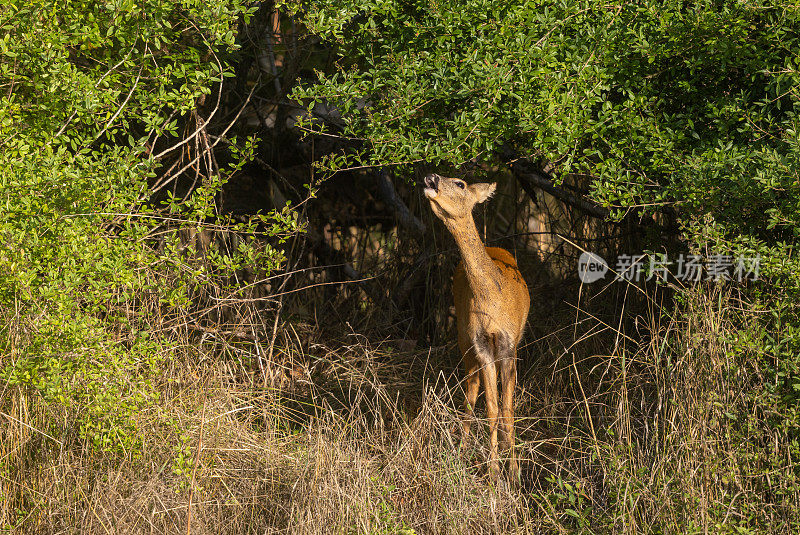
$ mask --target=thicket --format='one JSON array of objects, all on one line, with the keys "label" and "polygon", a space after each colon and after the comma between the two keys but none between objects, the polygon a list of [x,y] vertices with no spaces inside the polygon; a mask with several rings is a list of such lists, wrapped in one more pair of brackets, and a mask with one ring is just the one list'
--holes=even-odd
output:
[{"label": "thicket", "polygon": [[[800,8],[793,2],[395,1],[293,1],[280,4],[221,1],[11,2],[0,5],[0,415],[0,524],[3,528],[52,533],[59,530],[261,532],[267,529],[395,533],[460,532],[795,532],[800,525],[800,354],[798,230],[800,166]],[[533,312],[526,355],[541,365],[521,368],[519,404],[523,487],[492,487],[483,478],[483,451],[459,453],[449,429],[456,426],[457,385],[452,347],[413,347],[449,339],[447,273],[454,255],[435,256],[445,243],[386,221],[410,217],[398,195],[419,215],[425,210],[402,181],[429,169],[498,181],[508,198],[521,162],[572,210],[606,217],[615,231],[633,228],[645,253],[747,256],[760,259],[759,280],[626,285],[598,295],[613,315],[588,314],[590,290],[558,281],[576,295],[562,315]],[[307,220],[313,191],[324,178],[319,202],[375,204],[375,196],[396,211],[351,251],[347,236],[333,242],[334,217],[287,244]],[[226,201],[254,172],[270,177],[270,210],[233,213]],[[326,309],[316,297],[333,287],[347,297]],[[400,340],[371,340],[365,324]],[[317,313],[339,318],[334,337]],[[294,288],[281,272],[309,278]],[[517,209],[505,205],[503,215],[516,224]],[[442,298],[413,301],[414,293]],[[297,177],[285,171],[302,161]]]},{"label": "thicket", "polygon": [[[136,450],[142,439],[133,417],[159,401],[154,381],[178,346],[173,331],[197,313],[198,295],[233,287],[237,272],[249,267],[264,275],[282,266],[283,254],[266,241],[254,242],[256,234],[284,235],[297,229],[296,218],[288,211],[233,221],[219,213],[216,199],[223,184],[249,159],[254,140],[246,140],[221,163],[206,168],[198,144],[212,144],[196,109],[207,101],[211,117],[220,110],[219,84],[231,72],[226,60],[234,48],[236,25],[250,13],[243,2],[122,2],[104,3],[5,2],[0,9],[0,88],[0,138],[3,144],[0,159],[0,237],[0,334],[4,391],[18,387],[35,392],[34,398],[71,417],[46,423],[45,436],[73,432],[102,450]],[[238,249],[213,251],[202,262],[192,261],[193,244],[180,240],[180,232],[199,230],[222,226],[241,237]],[[194,171],[195,185],[178,191],[158,169],[165,162]],[[153,197],[166,183],[170,186],[165,197]]]}]

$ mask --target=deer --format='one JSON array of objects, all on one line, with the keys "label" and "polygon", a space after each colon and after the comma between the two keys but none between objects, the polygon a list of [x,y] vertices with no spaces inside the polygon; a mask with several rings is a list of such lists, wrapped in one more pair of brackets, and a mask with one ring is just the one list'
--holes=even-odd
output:
[{"label": "deer", "polygon": [[[424,177],[424,193],[435,216],[442,221],[455,240],[461,255],[461,261],[454,273],[452,286],[456,315],[458,345],[465,370],[465,393],[462,447],[467,443],[481,380],[484,386],[487,417],[490,430],[490,443],[488,464],[490,477],[496,480],[499,474],[498,429],[500,433],[502,447],[507,454],[511,472],[517,480],[521,476],[514,452],[514,395],[516,383],[517,347],[522,337],[530,306],[528,288],[511,253],[501,248],[485,246],[477,230],[472,213],[475,205],[486,201],[495,193],[496,183],[477,183],[469,185],[463,180],[430,174]],[[501,384],[502,399],[498,400],[498,373]]]}]

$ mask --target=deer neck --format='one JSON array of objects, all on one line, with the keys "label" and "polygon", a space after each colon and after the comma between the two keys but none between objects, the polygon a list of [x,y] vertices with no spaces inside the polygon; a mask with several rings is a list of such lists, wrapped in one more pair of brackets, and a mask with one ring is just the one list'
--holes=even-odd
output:
[{"label": "deer neck", "polygon": [[488,254],[475,225],[474,220],[471,216],[460,220],[455,220],[446,225],[453,236],[460,251],[463,261],[468,281],[471,288],[476,297],[488,299],[496,295],[500,290],[499,282],[500,274],[499,270]]}]

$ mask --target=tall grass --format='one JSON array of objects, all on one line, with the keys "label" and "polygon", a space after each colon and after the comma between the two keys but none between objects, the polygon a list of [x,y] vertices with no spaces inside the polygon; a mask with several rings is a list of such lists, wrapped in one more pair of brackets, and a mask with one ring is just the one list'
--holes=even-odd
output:
[{"label": "tall grass", "polygon": [[[574,344],[575,334],[592,339],[592,328],[578,317],[562,335],[549,324],[531,327],[518,390],[518,441],[523,473],[521,488],[503,481],[493,485],[486,475],[485,425],[468,445],[460,446],[457,408],[463,399],[453,344],[424,348],[407,339],[374,339],[362,332],[335,336],[300,322],[280,322],[271,362],[262,360],[268,345],[253,341],[212,344],[188,335],[157,386],[162,402],[135,416],[144,439],[140,451],[99,453],[70,428],[70,413],[18,388],[4,388],[0,409],[3,418],[0,526],[23,533],[579,533],[792,532],[798,511],[791,467],[762,457],[766,454],[780,456],[786,436],[760,425],[750,393],[758,372],[727,334],[741,331],[754,316],[728,292],[707,288],[693,290],[679,308],[637,317],[599,335],[615,351],[604,354]],[[532,355],[545,347],[550,354]]]}]

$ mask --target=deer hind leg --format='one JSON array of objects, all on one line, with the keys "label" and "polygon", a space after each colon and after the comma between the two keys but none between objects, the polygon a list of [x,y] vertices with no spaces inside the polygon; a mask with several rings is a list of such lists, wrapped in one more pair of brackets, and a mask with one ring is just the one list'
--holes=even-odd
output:
[{"label": "deer hind leg", "polygon": [[514,424],[514,398],[517,372],[516,369],[516,349],[510,348],[499,360],[499,364],[502,389],[502,396],[500,412],[501,445],[509,459],[509,466],[511,474],[516,478],[519,477],[519,470],[517,460],[514,454],[515,435]]}]

